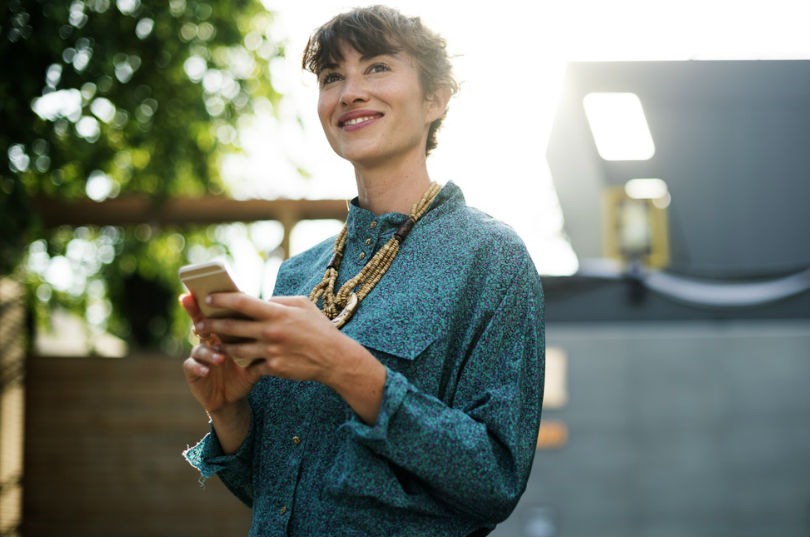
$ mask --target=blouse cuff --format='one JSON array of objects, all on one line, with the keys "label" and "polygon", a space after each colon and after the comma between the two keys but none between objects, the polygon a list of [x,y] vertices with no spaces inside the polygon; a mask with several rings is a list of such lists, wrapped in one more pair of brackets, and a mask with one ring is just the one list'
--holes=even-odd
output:
[{"label": "blouse cuff", "polygon": [[250,460],[249,450],[252,445],[253,426],[252,422],[247,436],[237,451],[231,454],[224,454],[220,443],[212,424],[209,432],[194,446],[183,451],[183,455],[189,464],[201,472],[202,478],[207,478],[240,462]]},{"label": "blouse cuff", "polygon": [[358,417],[356,413],[352,413],[351,418],[345,425],[350,431],[362,439],[371,440],[383,440],[387,438],[390,421],[401,406],[409,389],[409,383],[403,375],[386,367],[386,378],[384,386],[382,400],[376,423],[372,426],[367,425]]}]

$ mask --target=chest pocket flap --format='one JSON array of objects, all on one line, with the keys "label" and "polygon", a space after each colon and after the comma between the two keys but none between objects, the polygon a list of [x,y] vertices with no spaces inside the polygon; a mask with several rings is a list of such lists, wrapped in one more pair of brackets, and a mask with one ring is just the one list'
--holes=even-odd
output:
[{"label": "chest pocket flap", "polygon": [[388,285],[383,285],[384,278],[376,288],[363,300],[354,316],[343,328],[343,332],[357,341],[367,348],[408,360],[414,360],[434,342],[445,334],[448,323],[449,300],[439,290],[439,281],[426,285],[408,286],[404,289],[396,289]]}]

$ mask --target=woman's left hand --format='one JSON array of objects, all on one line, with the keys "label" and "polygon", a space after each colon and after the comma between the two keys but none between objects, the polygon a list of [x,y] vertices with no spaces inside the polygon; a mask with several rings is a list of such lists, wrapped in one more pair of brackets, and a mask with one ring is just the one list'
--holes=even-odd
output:
[{"label": "woman's left hand", "polygon": [[214,333],[250,339],[250,342],[221,344],[222,353],[248,363],[261,374],[302,381],[308,380],[320,382],[334,389],[367,424],[376,423],[387,373],[386,368],[364,347],[338,330],[307,297],[274,297],[267,302],[242,293],[215,293],[208,296],[211,305],[232,309],[246,316],[249,320],[233,319],[205,319],[195,327],[201,333]]},{"label": "woman's left hand", "polygon": [[210,296],[211,305],[229,308],[244,315],[250,319],[206,319],[195,327],[198,331],[245,338],[246,342],[221,344],[223,352],[233,358],[246,362],[261,360],[265,363],[255,363],[251,366],[259,369],[263,374],[298,380],[313,380],[326,383],[330,370],[335,368],[334,358],[329,351],[331,342],[343,336],[315,306],[305,297],[275,297],[268,301],[261,300],[242,293],[217,293]]}]

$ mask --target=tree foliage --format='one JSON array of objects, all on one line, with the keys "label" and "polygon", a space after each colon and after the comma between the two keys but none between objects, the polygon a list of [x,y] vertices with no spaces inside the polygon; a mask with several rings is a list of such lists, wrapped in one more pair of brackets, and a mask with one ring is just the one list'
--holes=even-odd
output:
[{"label": "tree foliage", "polygon": [[[57,230],[44,234],[31,210],[31,199],[42,194],[70,200],[87,196],[98,201],[128,193],[148,193],[158,202],[171,196],[222,193],[225,189],[218,170],[223,154],[239,150],[237,131],[239,118],[252,112],[261,99],[276,104],[280,98],[270,80],[268,61],[284,54],[283,45],[274,41],[269,32],[274,17],[256,0],[8,0],[0,10],[0,60],[5,70],[0,82],[0,142],[8,163],[0,168],[0,274],[9,274],[19,265],[27,245],[36,239],[50,257],[65,256],[70,243],[108,240],[113,253],[87,275],[102,274],[113,303],[117,289],[126,289],[136,277],[142,289],[161,286],[174,290],[174,275],[188,241],[178,250],[157,248],[176,235],[173,230],[150,231],[148,240],[136,230]],[[197,237],[206,243],[204,230]]]}]

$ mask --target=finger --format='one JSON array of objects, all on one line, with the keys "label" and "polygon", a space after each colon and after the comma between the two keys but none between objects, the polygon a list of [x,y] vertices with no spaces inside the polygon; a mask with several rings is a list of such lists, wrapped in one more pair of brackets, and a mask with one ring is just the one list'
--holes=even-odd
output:
[{"label": "finger", "polygon": [[202,328],[197,326],[205,318],[200,309],[195,297],[190,294],[186,294],[179,297],[179,301],[181,305],[185,310],[191,319],[193,332],[204,341],[210,338],[211,334]]},{"label": "finger", "polygon": [[250,340],[260,339],[262,332],[262,323],[256,321],[239,319],[218,318],[216,319],[208,319],[196,325],[196,330],[201,333],[204,332],[212,334],[210,339],[215,341],[214,347],[219,344],[224,336],[229,336],[233,338],[240,338]]},{"label": "finger", "polygon": [[249,343],[248,344],[228,345],[227,355],[251,374],[259,376],[271,376],[299,380],[306,380],[310,379],[311,368],[295,360],[288,359],[279,355],[278,350],[273,346]]},{"label": "finger", "polygon": [[181,305],[192,319],[195,322],[199,319],[203,318],[203,315],[197,303],[196,299],[193,295],[189,294],[184,294],[179,297],[179,301]]},{"label": "finger", "polygon": [[276,296],[270,298],[268,303],[271,307],[273,306],[282,307],[275,310],[280,314],[296,310],[299,311],[309,311],[309,313],[317,312],[320,313],[319,308],[306,296]]},{"label": "finger", "polygon": [[204,345],[197,345],[192,350],[190,358],[209,368],[223,363],[225,359],[225,354],[221,348]]},{"label": "finger", "polygon": [[285,306],[292,307],[300,307],[306,305],[312,304],[308,297],[300,296],[274,296],[269,299],[269,302]]},{"label": "finger", "polygon": [[274,306],[268,302],[251,296],[244,293],[232,292],[222,293],[211,293],[206,298],[206,303],[212,306],[229,309],[237,312],[249,318],[257,319],[270,318],[279,306]]},{"label": "finger", "polygon": [[222,347],[222,352],[244,367],[256,360],[263,360],[266,356],[268,350],[268,346],[255,341],[243,343],[236,343],[224,344]]},{"label": "finger", "polygon": [[274,357],[254,358],[244,369],[251,375],[255,375],[258,378],[269,376],[299,380],[308,380],[302,377],[300,379],[296,374],[296,369],[287,361],[280,357]]},{"label": "finger", "polygon": [[183,363],[183,369],[187,381],[193,381],[207,376],[210,372],[210,368],[204,364],[189,356]]}]

